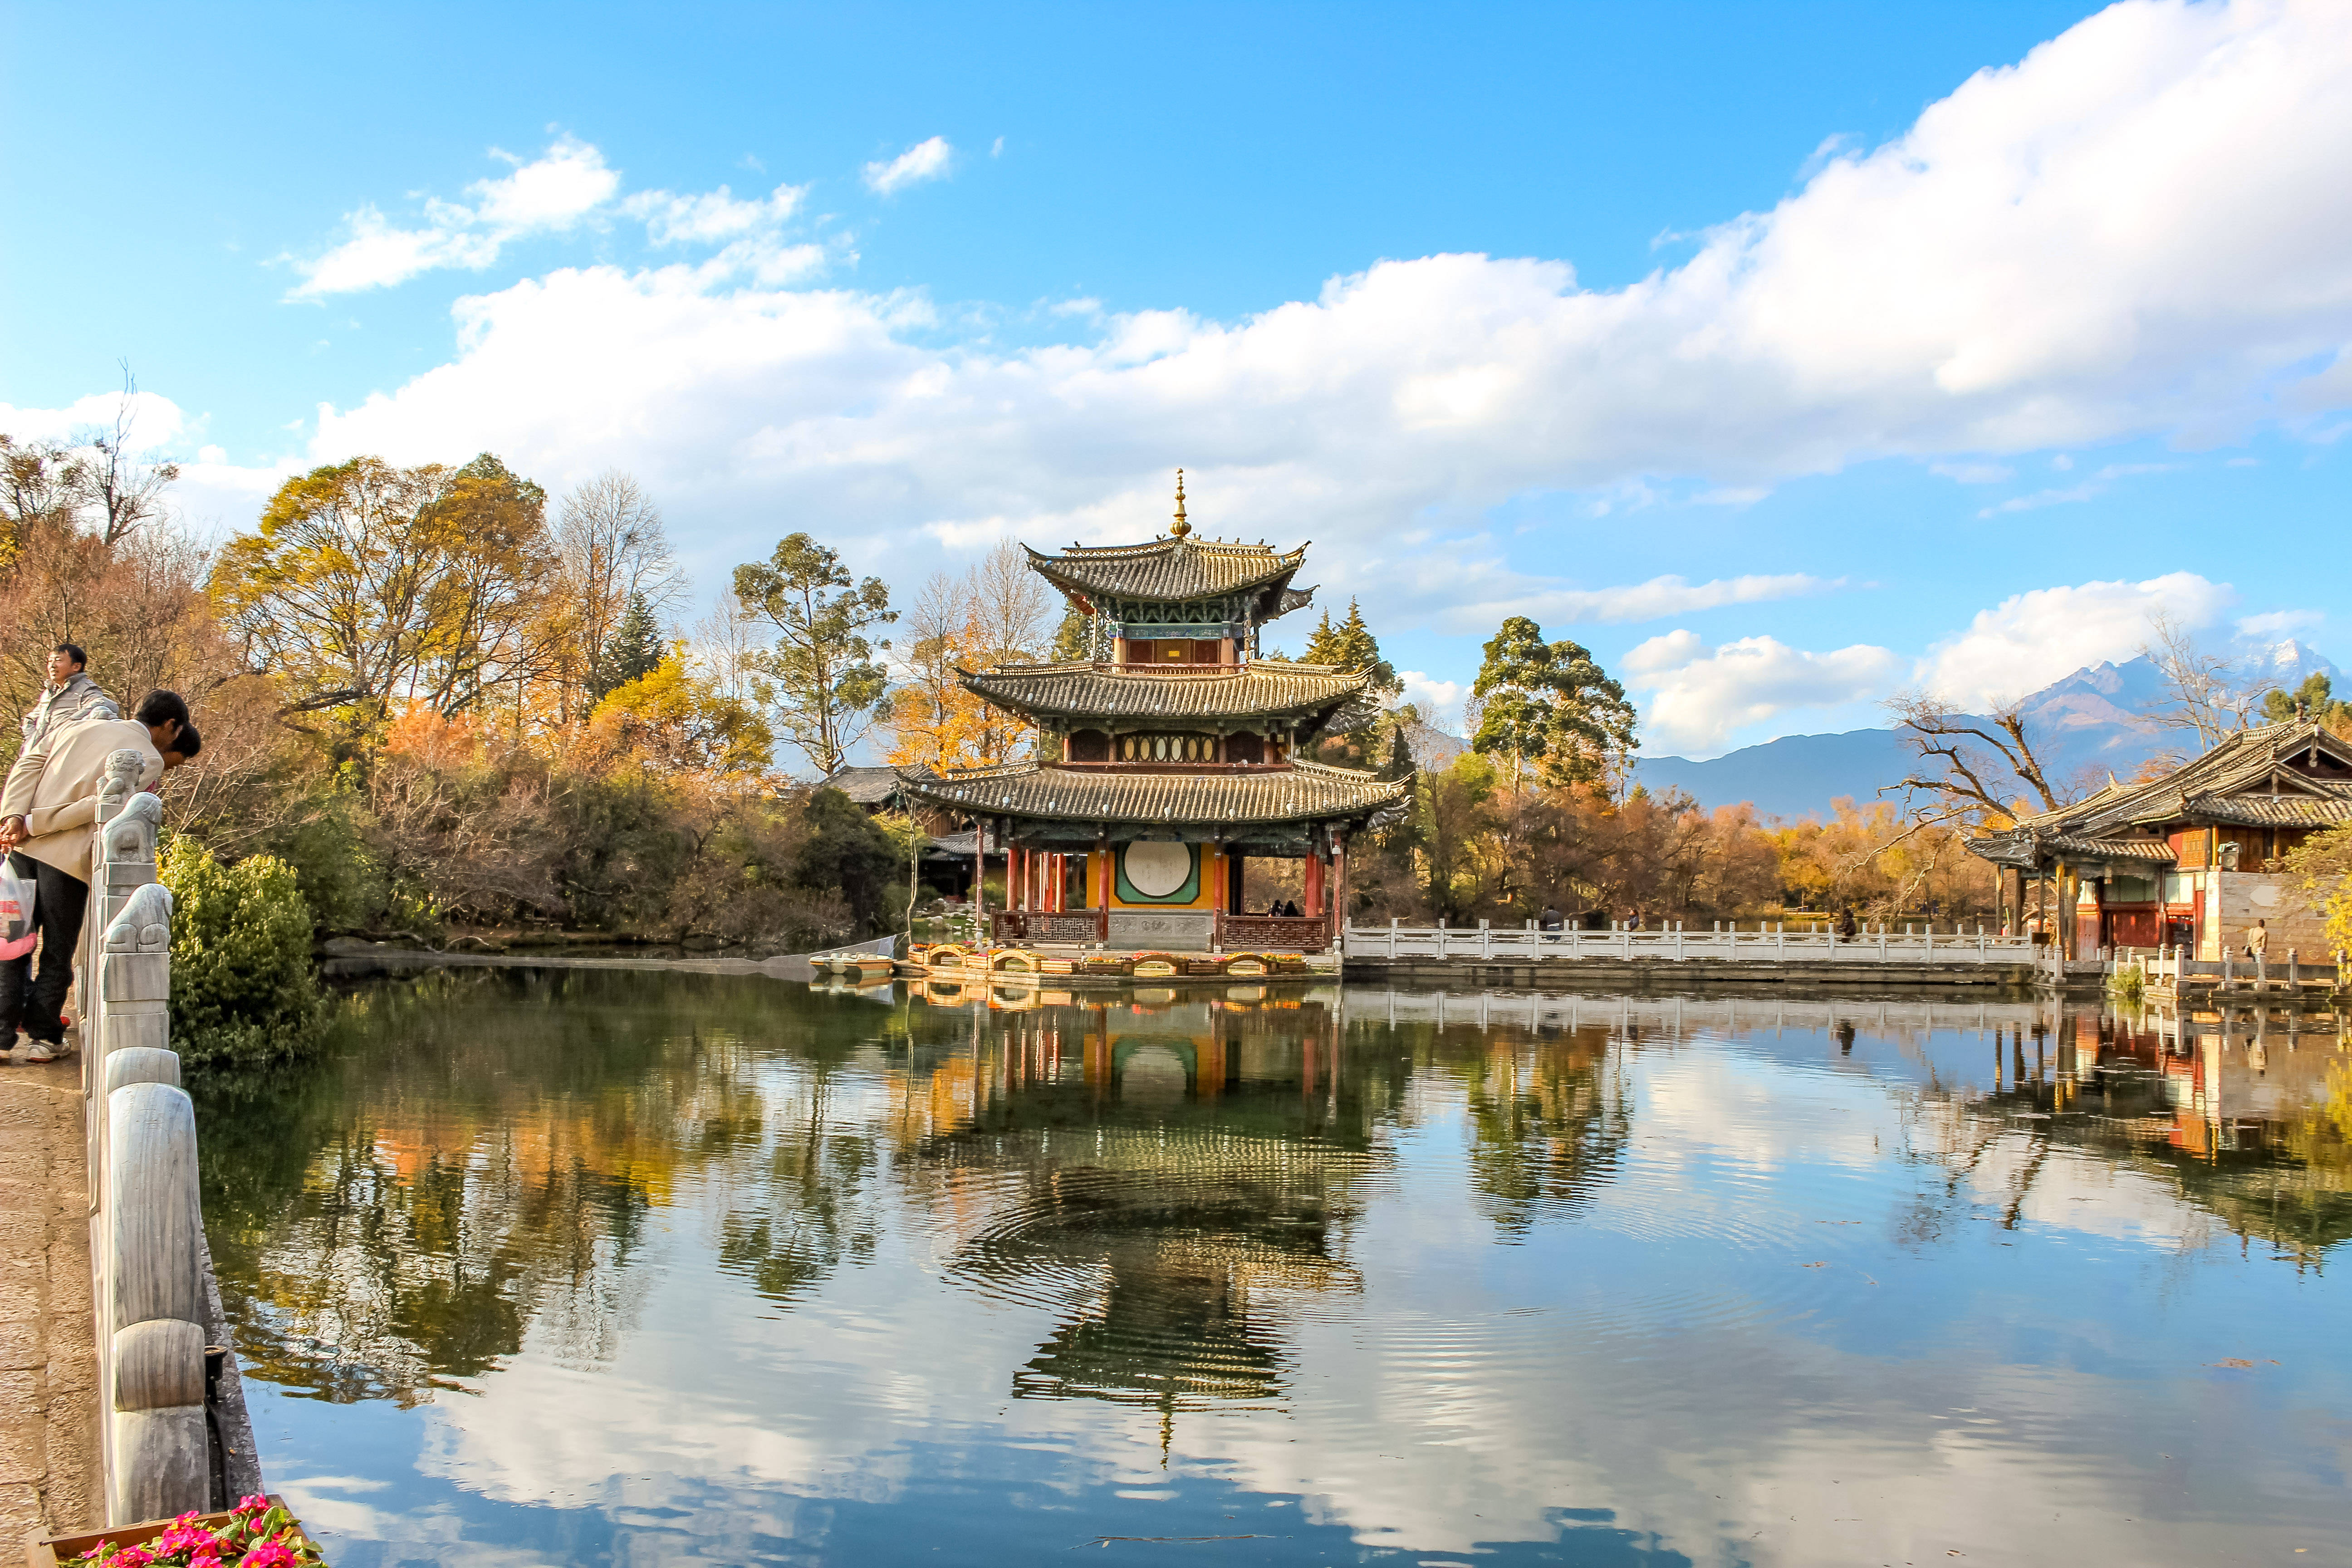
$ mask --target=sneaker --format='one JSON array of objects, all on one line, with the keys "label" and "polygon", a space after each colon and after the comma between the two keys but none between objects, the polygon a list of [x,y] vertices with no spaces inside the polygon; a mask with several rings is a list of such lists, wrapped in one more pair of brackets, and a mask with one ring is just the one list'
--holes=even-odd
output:
[{"label": "sneaker", "polygon": [[23,1048],[18,1059],[24,1062],[35,1064],[47,1063],[55,1060],[59,1053],[51,1044],[36,1040],[30,1042]]}]

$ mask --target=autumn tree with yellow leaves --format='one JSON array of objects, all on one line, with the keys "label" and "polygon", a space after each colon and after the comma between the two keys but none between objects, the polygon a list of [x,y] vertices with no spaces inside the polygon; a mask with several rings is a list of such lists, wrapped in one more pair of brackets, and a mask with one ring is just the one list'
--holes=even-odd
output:
[{"label": "autumn tree with yellow leaves", "polygon": [[959,577],[934,573],[904,616],[899,685],[892,695],[885,724],[891,742],[887,756],[893,765],[947,771],[1009,763],[1027,754],[1038,731],[1024,716],[985,701],[964,688],[960,675],[1045,658],[1054,637],[1054,596],[1028,565],[1024,551],[1005,541]]}]

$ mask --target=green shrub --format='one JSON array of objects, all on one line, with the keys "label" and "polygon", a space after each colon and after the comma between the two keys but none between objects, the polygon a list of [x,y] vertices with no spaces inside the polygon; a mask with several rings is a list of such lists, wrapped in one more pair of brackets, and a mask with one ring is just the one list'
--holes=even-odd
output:
[{"label": "green shrub", "polygon": [[312,916],[291,865],[263,855],[224,867],[201,842],[181,836],[168,845],[159,865],[160,879],[173,895],[171,1040],[184,1063],[247,1062],[298,1054],[316,1042],[325,1013],[311,961]]}]

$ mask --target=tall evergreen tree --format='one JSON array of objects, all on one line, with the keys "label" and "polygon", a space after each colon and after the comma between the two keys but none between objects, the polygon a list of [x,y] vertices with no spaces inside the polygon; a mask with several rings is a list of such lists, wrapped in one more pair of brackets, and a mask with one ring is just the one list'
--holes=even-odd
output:
[{"label": "tall evergreen tree", "polygon": [[665,653],[660,630],[648,599],[642,594],[632,594],[591,677],[591,697],[597,701],[617,688],[652,673],[660,667]]},{"label": "tall evergreen tree", "polygon": [[1402,694],[1402,685],[1391,664],[1384,658],[1356,600],[1351,599],[1345,619],[1336,625],[1324,610],[1303,651],[1303,662],[1326,665],[1369,676],[1365,698],[1339,719],[1334,739],[1340,742],[1340,749],[1325,759],[1359,764],[1370,763],[1379,748],[1380,707]]},{"label": "tall evergreen tree", "polygon": [[1604,778],[1611,762],[1632,752],[1636,715],[1620,683],[1608,677],[1588,649],[1570,639],[1545,643],[1539,625],[1524,616],[1507,618],[1486,645],[1472,694],[1484,704],[1472,749],[1482,753],[1504,753],[1511,759],[1514,788],[1527,762],[1536,761],[1548,783],[1590,783]]},{"label": "tall evergreen tree", "polygon": [[1412,756],[1407,738],[1404,722],[1399,719],[1391,724],[1391,740],[1387,760],[1379,771],[1379,777],[1384,781],[1394,782],[1411,778],[1417,772],[1417,765]]},{"label": "tall evergreen tree", "polygon": [[1325,610],[1303,653],[1304,662],[1328,665],[1370,676],[1370,694],[1383,701],[1401,694],[1403,687],[1391,664],[1383,657],[1356,600],[1352,597],[1345,619],[1336,626]]}]

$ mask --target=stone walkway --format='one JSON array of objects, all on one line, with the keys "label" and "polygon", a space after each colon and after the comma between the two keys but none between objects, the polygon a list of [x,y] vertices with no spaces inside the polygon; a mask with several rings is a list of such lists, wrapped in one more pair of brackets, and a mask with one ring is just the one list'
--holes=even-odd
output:
[{"label": "stone walkway", "polygon": [[13,1558],[28,1537],[90,1527],[102,1521],[98,1443],[81,1055],[49,1063],[0,1065],[0,1552]]}]

